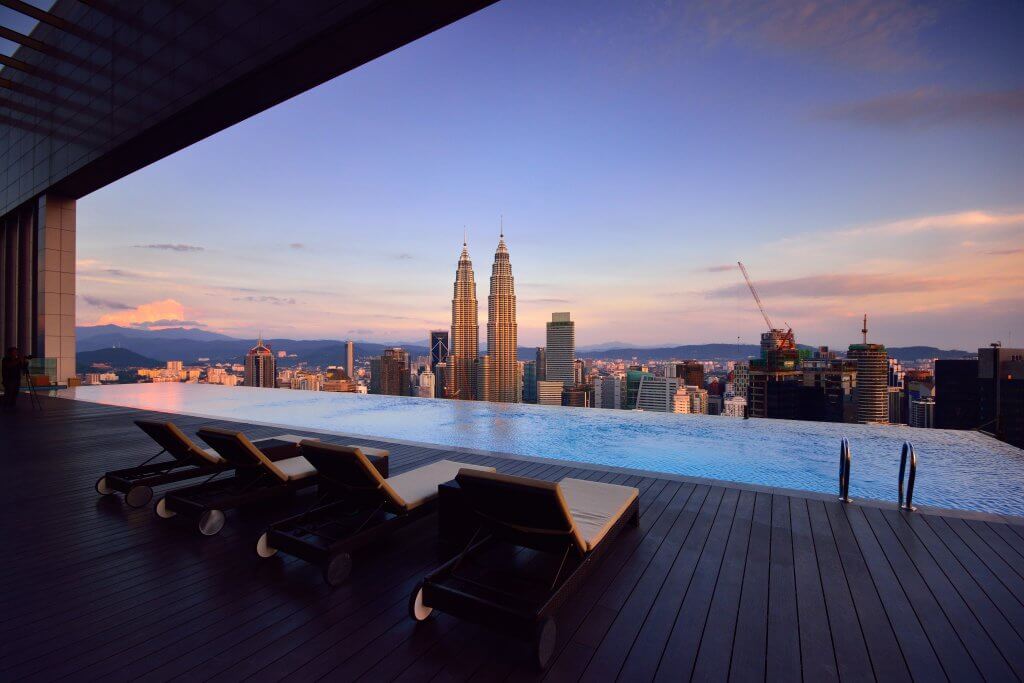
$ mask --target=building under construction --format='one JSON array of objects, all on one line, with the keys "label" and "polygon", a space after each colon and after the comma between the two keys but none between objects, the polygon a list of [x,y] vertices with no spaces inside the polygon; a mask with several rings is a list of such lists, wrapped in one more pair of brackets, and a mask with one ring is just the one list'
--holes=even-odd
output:
[{"label": "building under construction", "polygon": [[751,360],[749,368],[748,403],[748,416],[755,417],[797,419],[799,412],[799,393],[803,378],[800,362],[800,352],[797,347],[792,329],[783,330],[774,326],[768,316],[744,265],[737,262],[768,328],[761,336],[760,358]]}]

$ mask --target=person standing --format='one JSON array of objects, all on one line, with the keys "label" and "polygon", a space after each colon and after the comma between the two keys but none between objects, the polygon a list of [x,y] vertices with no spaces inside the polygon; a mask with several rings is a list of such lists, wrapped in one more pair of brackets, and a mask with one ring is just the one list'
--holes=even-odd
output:
[{"label": "person standing", "polygon": [[20,390],[22,374],[28,371],[28,362],[17,347],[10,347],[2,360],[2,383],[4,388],[3,405],[6,411],[14,411]]}]

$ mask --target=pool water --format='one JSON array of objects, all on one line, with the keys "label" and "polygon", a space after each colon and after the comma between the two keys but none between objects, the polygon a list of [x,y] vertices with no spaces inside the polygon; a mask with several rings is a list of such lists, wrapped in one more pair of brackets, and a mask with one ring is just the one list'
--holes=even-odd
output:
[{"label": "pool water", "polygon": [[838,460],[841,437],[850,439],[852,458],[850,496],[895,501],[901,446],[905,440],[913,443],[919,460],[914,503],[1024,516],[1024,451],[975,432],[881,426],[708,416],[427,399],[209,385],[161,383],[80,387],[60,392],[67,398],[128,407],[509,453],[828,493],[837,492]]}]

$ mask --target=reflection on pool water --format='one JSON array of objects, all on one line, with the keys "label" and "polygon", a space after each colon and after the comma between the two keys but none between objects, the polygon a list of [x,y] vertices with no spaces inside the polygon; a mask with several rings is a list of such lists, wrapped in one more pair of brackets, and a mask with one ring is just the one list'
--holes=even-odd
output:
[{"label": "reflection on pool water", "polygon": [[82,387],[61,392],[65,397],[120,406],[495,451],[830,493],[837,491],[839,442],[844,435],[851,441],[852,461],[851,497],[895,500],[901,443],[911,440],[919,457],[915,502],[927,505],[1024,515],[1024,451],[975,432],[862,425],[635,412],[236,387],[163,383]]}]

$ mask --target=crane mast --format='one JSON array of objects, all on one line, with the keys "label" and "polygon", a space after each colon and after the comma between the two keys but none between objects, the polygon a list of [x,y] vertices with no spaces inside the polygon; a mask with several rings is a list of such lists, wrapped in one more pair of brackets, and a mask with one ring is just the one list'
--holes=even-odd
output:
[{"label": "crane mast", "polygon": [[745,279],[749,289],[768,327],[768,331],[775,329],[769,317],[766,312],[761,300],[755,288],[743,263],[741,262],[737,262]]}]

